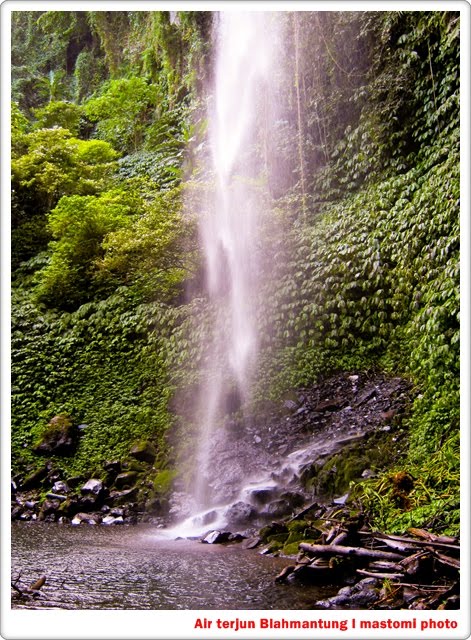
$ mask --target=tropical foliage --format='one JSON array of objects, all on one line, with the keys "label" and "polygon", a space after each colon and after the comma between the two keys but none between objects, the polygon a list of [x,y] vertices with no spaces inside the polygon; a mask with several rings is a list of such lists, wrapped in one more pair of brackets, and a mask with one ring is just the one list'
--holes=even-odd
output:
[{"label": "tropical foliage", "polygon": [[[205,191],[212,189],[211,176],[202,175],[201,158],[208,155],[204,102],[206,81],[212,77],[211,13],[207,12],[17,11],[12,16],[12,356],[13,390],[12,435],[14,468],[34,465],[37,459],[31,447],[52,416],[64,412],[86,425],[75,457],[56,461],[70,474],[90,473],[109,459],[122,457],[139,437],[152,438],[160,451],[157,463],[163,470],[173,454],[167,435],[176,413],[169,408],[177,386],[181,397],[195,384],[201,352],[199,338],[206,332],[211,313],[202,288],[204,277],[194,219],[205,207]],[[411,378],[418,392],[408,421],[410,449],[402,462],[421,481],[412,510],[404,514],[390,500],[385,476],[355,488],[356,495],[367,504],[381,526],[396,529],[430,523],[453,532],[457,528],[459,399],[459,14],[451,11],[279,12],[286,53],[274,136],[264,142],[271,201],[265,204],[278,229],[268,240],[274,261],[261,266],[272,274],[265,292],[257,399],[277,398],[283,390],[309,384],[331,371],[378,368]]]}]

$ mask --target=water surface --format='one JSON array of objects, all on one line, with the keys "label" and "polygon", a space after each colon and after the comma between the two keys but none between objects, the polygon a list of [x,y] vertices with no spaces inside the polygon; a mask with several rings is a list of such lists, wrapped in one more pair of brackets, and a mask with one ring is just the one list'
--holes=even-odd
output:
[{"label": "water surface", "polygon": [[245,550],[237,546],[210,545],[188,540],[171,540],[160,537],[154,526],[121,526],[111,527],[82,525],[77,527],[67,525],[14,522],[12,526],[12,579],[22,572],[21,583],[26,586],[44,574],[48,580],[41,590],[41,597],[25,603],[14,602],[14,608],[104,609],[253,609],[309,609],[315,601],[336,591],[298,585],[280,585],[274,583],[274,578],[292,559],[262,556],[255,550]]}]

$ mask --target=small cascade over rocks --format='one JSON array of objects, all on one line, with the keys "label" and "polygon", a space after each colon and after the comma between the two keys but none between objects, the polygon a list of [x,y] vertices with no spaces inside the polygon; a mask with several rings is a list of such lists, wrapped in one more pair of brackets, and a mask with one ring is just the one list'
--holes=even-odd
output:
[{"label": "small cascade over rocks", "polygon": [[237,425],[229,418],[223,429],[215,431],[208,445],[212,463],[212,474],[209,480],[212,493],[217,499],[214,505],[195,514],[191,510],[191,495],[176,491],[172,498],[171,516],[180,523],[166,531],[168,535],[187,537],[201,537],[213,530],[236,532],[249,532],[279,518],[289,517],[314,501],[325,502],[342,498],[343,487],[340,469],[331,463],[336,455],[355,448],[362,453],[352,468],[352,477],[344,476],[346,481],[374,473],[370,465],[379,471],[388,461],[375,456],[372,443],[374,438],[381,441],[388,439],[399,454],[404,433],[400,423],[410,401],[410,385],[401,378],[390,378],[381,374],[356,374],[346,373],[333,376],[308,389],[300,390],[296,396],[281,402],[279,407]]}]

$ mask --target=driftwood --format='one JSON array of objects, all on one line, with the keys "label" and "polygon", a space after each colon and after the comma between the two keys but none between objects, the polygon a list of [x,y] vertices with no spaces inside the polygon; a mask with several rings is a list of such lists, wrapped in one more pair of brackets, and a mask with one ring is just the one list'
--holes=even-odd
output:
[{"label": "driftwood", "polygon": [[40,590],[46,582],[46,576],[42,576],[37,580],[29,585],[29,587],[20,587],[19,583],[21,575],[21,571],[15,580],[11,582],[11,586],[13,590],[17,593],[19,598],[32,598],[40,596]]},{"label": "driftwood", "polygon": [[379,593],[378,608],[384,608],[385,601],[391,608],[427,609],[436,608],[453,609],[459,607],[459,557],[460,547],[457,539],[447,536],[438,536],[421,529],[411,529],[407,535],[395,535],[365,530],[364,521],[360,516],[357,520],[337,520],[337,513],[332,512],[332,517],[320,517],[317,512],[314,519],[323,521],[333,526],[319,537],[319,543],[300,542],[296,565],[287,567],[276,577],[276,582],[282,582],[295,577],[316,582],[342,582],[347,574],[389,581],[389,587]]},{"label": "driftwood", "polygon": [[339,545],[314,545],[306,543],[300,543],[299,548],[310,553],[317,555],[332,556],[338,555],[349,556],[356,556],[375,559],[402,560],[402,556],[396,553],[359,547],[354,547]]},{"label": "driftwood", "polygon": [[360,535],[366,536],[374,539],[383,541],[385,545],[390,541],[394,541],[406,543],[410,546],[422,546],[427,547],[427,546],[452,550],[459,551],[459,545],[456,543],[452,543],[448,542],[453,538],[446,537],[447,542],[443,542],[439,537],[434,536],[434,539],[414,539],[390,534],[386,534],[378,532],[367,532],[359,531]]}]

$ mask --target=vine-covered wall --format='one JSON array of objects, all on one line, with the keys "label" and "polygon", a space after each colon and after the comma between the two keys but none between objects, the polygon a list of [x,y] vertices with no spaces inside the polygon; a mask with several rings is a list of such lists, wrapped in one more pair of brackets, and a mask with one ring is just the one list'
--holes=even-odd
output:
[{"label": "vine-covered wall", "polygon": [[[69,474],[98,472],[106,460],[125,457],[132,444],[145,436],[159,446],[159,468],[171,470],[173,455],[167,436],[175,415],[169,404],[177,389],[182,396],[197,381],[198,335],[206,330],[209,313],[202,289],[202,269],[194,222],[210,183],[201,173],[199,158],[207,152],[205,102],[212,73],[211,12],[33,12],[13,13],[12,36],[12,434],[14,470],[23,471],[40,463],[32,449],[52,416],[65,412],[86,425],[75,456],[54,461]],[[435,12],[288,12],[277,14],[283,29],[287,67],[279,69],[281,88],[277,134],[266,143],[271,201],[267,204],[282,233],[270,239],[277,263],[264,266],[275,274],[264,295],[269,305],[262,345],[257,399],[277,398],[287,390],[309,384],[332,371],[377,368],[410,378],[417,386],[417,399],[408,418],[410,449],[403,466],[423,481],[411,511],[404,515],[390,503],[380,480],[363,485],[363,499],[389,529],[440,521],[451,530],[457,527],[458,488],[459,310],[459,13]]]}]

